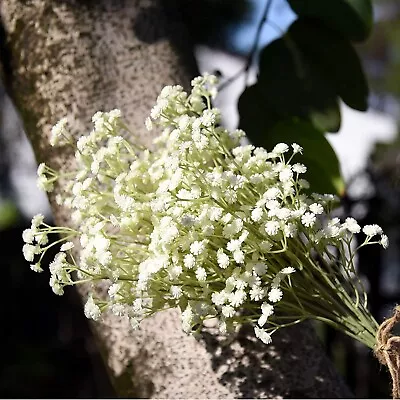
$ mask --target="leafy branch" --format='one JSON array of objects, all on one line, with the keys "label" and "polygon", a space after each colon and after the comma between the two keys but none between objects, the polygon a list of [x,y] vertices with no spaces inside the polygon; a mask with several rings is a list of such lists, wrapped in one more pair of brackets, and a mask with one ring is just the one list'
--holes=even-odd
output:
[{"label": "leafy branch", "polygon": [[231,77],[221,84],[218,88],[220,92],[224,89],[230,85],[235,81],[243,74],[245,74],[245,83],[247,87],[248,77],[249,71],[253,63],[255,55],[257,51],[260,40],[261,35],[263,26],[268,20],[268,16],[273,0],[267,0],[262,16],[258,24],[256,33],[253,45],[246,59],[245,66],[236,73]]}]

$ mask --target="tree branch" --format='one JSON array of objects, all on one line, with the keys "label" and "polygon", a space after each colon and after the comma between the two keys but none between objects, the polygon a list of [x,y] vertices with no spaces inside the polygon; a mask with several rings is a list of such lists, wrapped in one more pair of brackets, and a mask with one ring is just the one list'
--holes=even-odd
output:
[{"label": "tree branch", "polygon": [[221,91],[225,88],[231,84],[236,80],[244,73],[245,75],[245,84],[247,87],[248,77],[249,71],[254,61],[254,58],[257,51],[262,31],[263,25],[267,22],[270,9],[272,5],[273,0],[267,0],[262,16],[258,24],[256,34],[253,43],[253,45],[246,59],[244,67],[231,77],[224,82],[219,86],[219,91]]}]

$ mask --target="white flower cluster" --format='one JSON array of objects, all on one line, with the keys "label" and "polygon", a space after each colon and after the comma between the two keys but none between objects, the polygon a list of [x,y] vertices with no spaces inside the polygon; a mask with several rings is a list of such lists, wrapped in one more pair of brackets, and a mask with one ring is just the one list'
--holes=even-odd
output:
[{"label": "white flower cluster", "polygon": [[[50,265],[51,277],[50,283],[55,293],[62,294],[64,286],[85,282],[109,281],[108,298],[100,300],[90,296],[85,308],[86,316],[97,320],[106,309],[119,316],[127,316],[135,328],[144,318],[166,308],[177,307],[181,308],[183,329],[188,332],[200,328],[204,320],[216,317],[221,332],[231,331],[239,324],[249,322],[255,325],[255,335],[267,344],[271,341],[271,334],[279,328],[315,315],[314,308],[306,306],[314,296],[333,296],[331,288],[319,287],[317,275],[327,269],[316,261],[315,253],[321,254],[321,264],[334,259],[330,247],[338,248],[340,265],[350,274],[353,270],[353,254],[348,252],[354,234],[362,229],[354,219],[348,218],[344,223],[328,216],[336,200],[334,195],[304,194],[309,183],[301,177],[307,170],[303,164],[290,162],[303,150],[298,144],[278,144],[270,151],[252,146],[239,146],[239,141],[245,134],[240,129],[230,132],[219,125],[220,112],[210,105],[215,93],[216,78],[208,75],[192,80],[193,91],[189,95],[179,86],[168,86],[163,89],[146,122],[148,129],[158,126],[164,130],[155,142],[156,150],[149,151],[126,139],[128,132],[117,109],[107,113],[98,113],[93,117],[94,129],[88,136],[82,136],[76,143],[77,170],[69,186],[70,193],[66,198],[57,197],[59,203],[70,207],[75,228],[48,227],[40,216],[33,219],[31,228],[24,232],[24,256],[31,263],[41,253],[41,258],[30,267],[36,271],[41,271],[40,262],[47,247],[47,234],[53,233],[63,234],[61,251]],[[51,191],[55,180],[64,175],[41,164],[39,168],[39,186]],[[363,227],[366,238],[363,245],[373,242],[373,237],[381,235],[380,243],[386,248],[388,239],[377,225]],[[82,248],[77,259],[71,253],[73,236],[78,238]],[[65,121],[54,130],[55,138],[65,131]],[[333,272],[330,278],[334,283],[337,276]]]}]

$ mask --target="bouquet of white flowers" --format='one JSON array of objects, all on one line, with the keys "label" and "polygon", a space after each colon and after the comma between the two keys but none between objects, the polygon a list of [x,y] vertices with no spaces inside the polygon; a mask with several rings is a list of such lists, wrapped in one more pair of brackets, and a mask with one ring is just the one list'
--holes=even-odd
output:
[{"label": "bouquet of white flowers", "polygon": [[[331,216],[337,199],[334,195],[310,193],[308,182],[301,177],[307,170],[301,162],[302,148],[297,144],[278,144],[270,151],[250,145],[239,146],[244,133],[241,129],[230,132],[219,125],[220,112],[210,105],[216,93],[216,79],[211,75],[195,78],[189,95],[179,86],[168,86],[163,89],[146,122],[146,128],[161,127],[162,132],[151,151],[140,146],[123,121],[119,110],[93,115],[94,130],[74,143],[68,132],[66,120],[61,120],[52,130],[51,144],[70,144],[76,148],[76,173],[57,171],[41,163],[38,170],[38,184],[49,192],[59,179],[68,180],[67,195],[55,200],[71,209],[73,227],[50,227],[39,214],[33,218],[31,228],[24,231],[24,254],[34,271],[40,272],[43,255],[52,245],[63,244],[50,267],[51,274],[50,285],[55,293],[61,295],[65,286],[104,281],[108,286],[108,295],[102,298],[90,295],[85,306],[85,316],[97,320],[105,311],[129,318],[134,329],[145,318],[167,308],[178,307],[181,311],[183,328],[187,333],[200,331],[204,320],[214,318],[223,334],[245,323],[253,325],[256,336],[266,344],[271,343],[271,335],[279,329],[309,319],[323,321],[343,331],[371,348],[376,350],[377,323],[368,311],[366,293],[356,273],[354,261],[358,249],[371,243],[388,247],[388,238],[377,225],[360,226],[354,218],[347,218],[344,222]],[[60,239],[48,246],[48,234],[61,234]],[[365,235],[364,241],[357,245],[353,237],[362,230]],[[79,243],[80,251],[75,254],[72,249]],[[378,351],[382,352],[386,343],[381,343]]]}]

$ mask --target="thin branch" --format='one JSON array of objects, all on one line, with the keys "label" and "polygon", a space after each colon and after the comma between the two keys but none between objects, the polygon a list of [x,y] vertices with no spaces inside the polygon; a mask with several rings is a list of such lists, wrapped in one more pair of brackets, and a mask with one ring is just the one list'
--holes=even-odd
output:
[{"label": "thin branch", "polygon": [[245,85],[247,86],[249,71],[253,63],[254,58],[257,51],[260,38],[262,31],[263,25],[267,22],[269,11],[271,7],[273,0],[267,0],[266,5],[261,18],[258,25],[253,45],[247,57],[246,62],[243,68],[242,68],[235,74],[224,82],[219,86],[219,92],[220,92],[241,76],[244,72],[245,76]]}]

